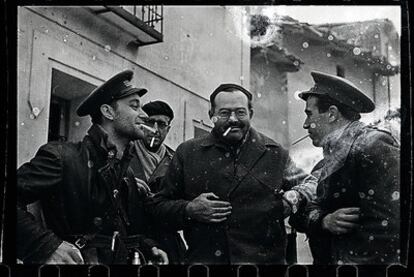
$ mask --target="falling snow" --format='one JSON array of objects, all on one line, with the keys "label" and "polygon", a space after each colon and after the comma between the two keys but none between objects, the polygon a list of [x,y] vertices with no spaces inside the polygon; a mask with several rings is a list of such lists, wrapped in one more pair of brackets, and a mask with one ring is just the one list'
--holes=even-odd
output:
[{"label": "falling snow", "polygon": [[353,50],[354,55],[360,55],[361,53],[361,49],[359,47],[355,47]]},{"label": "falling snow", "polygon": [[395,200],[399,200],[400,196],[399,192],[398,191],[394,191],[392,194],[392,200],[397,201]]}]

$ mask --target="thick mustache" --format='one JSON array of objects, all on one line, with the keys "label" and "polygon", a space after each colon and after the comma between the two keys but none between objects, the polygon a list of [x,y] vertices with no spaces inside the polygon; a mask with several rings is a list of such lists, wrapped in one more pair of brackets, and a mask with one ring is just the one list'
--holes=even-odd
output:
[{"label": "thick mustache", "polygon": [[242,124],[238,123],[240,124],[229,124],[224,128],[226,129],[230,127],[232,128],[235,127],[242,128],[246,125]]}]

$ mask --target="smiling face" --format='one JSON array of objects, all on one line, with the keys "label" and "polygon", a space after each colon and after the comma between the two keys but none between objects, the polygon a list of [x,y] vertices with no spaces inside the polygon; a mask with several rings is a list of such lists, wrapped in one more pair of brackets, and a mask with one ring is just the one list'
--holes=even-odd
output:
[{"label": "smiling face", "polygon": [[307,116],[305,121],[303,125],[303,128],[308,130],[308,132],[314,146],[321,147],[321,143],[323,138],[332,130],[329,123],[329,110],[320,114],[317,103],[318,102],[318,98],[314,96],[309,96],[306,101],[306,105],[305,112]]},{"label": "smiling face", "polygon": [[114,107],[113,128],[117,135],[126,138],[130,140],[140,139],[144,138],[144,132],[140,126],[140,125],[144,123],[143,118],[147,117],[146,113],[141,109],[141,104],[140,97],[136,94],[132,94],[132,95],[122,98],[116,101]]},{"label": "smiling face", "polygon": [[[221,136],[226,141],[229,143],[236,143],[242,140],[250,127],[250,120],[252,116],[252,110],[249,109],[248,100],[247,96],[242,92],[238,90],[230,91],[231,92],[223,91],[217,94],[214,100],[215,105],[214,110],[210,112],[210,116],[211,116],[215,125],[214,127],[214,131]],[[223,135],[230,126],[231,130],[224,137]]]},{"label": "smiling face", "polygon": [[[147,124],[148,125],[156,130],[156,134],[146,129],[144,130],[145,136],[143,140],[143,142],[147,149],[154,151],[158,150],[164,141],[170,129],[169,122],[170,124],[170,117],[169,117],[165,115],[153,115],[148,117]],[[151,141],[153,140],[152,147],[151,145]]]}]

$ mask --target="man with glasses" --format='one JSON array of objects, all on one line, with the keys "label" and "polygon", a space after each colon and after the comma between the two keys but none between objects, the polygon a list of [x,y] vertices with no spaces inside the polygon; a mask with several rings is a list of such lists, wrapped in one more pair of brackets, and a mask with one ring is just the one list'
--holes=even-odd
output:
[{"label": "man with glasses", "polygon": [[[145,120],[145,124],[154,130],[144,129],[144,138],[134,141],[134,157],[131,162],[131,166],[134,171],[135,176],[139,179],[145,181],[149,186],[150,191],[154,193],[160,191],[160,180],[164,175],[171,161],[174,151],[163,143],[170,129],[170,124],[174,117],[173,111],[169,105],[162,101],[155,101],[145,104],[142,108],[147,114],[149,118]],[[169,232],[156,227],[153,231],[158,242],[162,245],[162,249],[166,251],[168,255],[170,264],[176,264],[181,262],[185,251],[185,246],[179,234],[175,231]]]},{"label": "man with glasses", "polygon": [[150,200],[149,209],[160,222],[167,228],[183,229],[188,248],[184,263],[225,264],[253,263],[262,264],[286,264],[286,235],[284,223],[285,218],[295,213],[315,197],[316,179],[296,167],[290,158],[288,152],[273,140],[258,132],[249,125],[253,115],[252,94],[244,88],[236,84],[221,84],[210,96],[210,107],[209,115],[215,126],[209,135],[184,142],[178,147],[175,155],[162,182],[163,189]]}]

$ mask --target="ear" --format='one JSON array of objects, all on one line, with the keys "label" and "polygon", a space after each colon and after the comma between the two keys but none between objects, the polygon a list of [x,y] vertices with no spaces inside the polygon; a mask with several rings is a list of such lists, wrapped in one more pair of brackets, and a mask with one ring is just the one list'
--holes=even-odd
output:
[{"label": "ear", "polygon": [[104,104],[100,106],[100,110],[102,115],[109,120],[113,120],[115,116],[115,112],[112,106],[111,106],[107,104]]},{"label": "ear", "polygon": [[332,105],[331,105],[328,110],[329,122],[334,122],[339,119],[340,113],[337,107],[338,106]]},{"label": "ear", "polygon": [[213,117],[214,113],[211,108],[210,110],[209,108],[208,114],[210,119]]}]

